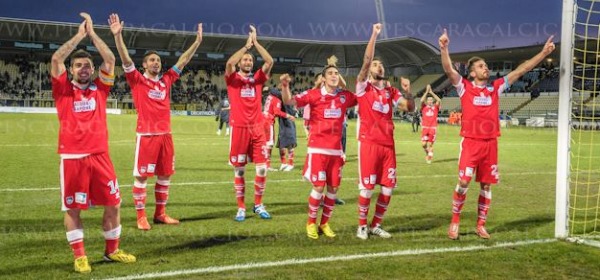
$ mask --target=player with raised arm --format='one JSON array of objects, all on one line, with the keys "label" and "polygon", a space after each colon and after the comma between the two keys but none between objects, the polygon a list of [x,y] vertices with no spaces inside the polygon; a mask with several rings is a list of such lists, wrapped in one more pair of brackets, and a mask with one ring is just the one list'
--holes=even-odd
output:
[{"label": "player with raised arm", "polygon": [[[234,168],[234,187],[236,195],[238,208],[235,221],[244,221],[246,216],[245,199],[245,167],[248,162],[254,162],[256,170],[254,185],[255,192],[253,212],[263,219],[270,219],[271,215],[267,211],[262,201],[265,188],[267,172],[267,152],[266,137],[264,131],[264,118],[261,112],[262,106],[262,89],[264,84],[268,79],[271,70],[273,66],[273,59],[264,47],[258,42],[255,28],[250,26],[251,30],[245,45],[231,56],[226,63],[225,78],[231,107],[230,124],[231,128],[229,162]],[[253,74],[254,56],[249,52],[254,46],[263,59],[264,64]],[[240,71],[235,71],[237,66]]]},{"label": "player with raised arm", "polygon": [[438,122],[437,118],[439,112],[441,108],[441,100],[432,90],[430,85],[427,85],[426,90],[420,100],[421,104],[422,130],[421,143],[426,155],[426,161],[429,165],[433,158],[433,147],[436,137]]},{"label": "player with raised arm", "polygon": [[[272,149],[275,144],[275,139],[274,126],[276,117],[285,118],[291,121],[295,121],[295,117],[289,114],[283,110],[282,106],[282,102],[277,96],[278,92],[274,87],[269,93],[265,101],[263,113],[265,120],[265,130],[267,150],[267,165],[268,171],[277,171],[279,170],[271,167],[271,155]],[[285,171],[283,168],[280,170]]]},{"label": "player with raised arm", "polygon": [[[306,227],[308,237],[312,239],[318,239],[320,230],[327,237],[332,238],[336,236],[328,223],[335,206],[336,194],[341,182],[343,165],[341,139],[344,119],[347,109],[356,105],[356,98],[354,93],[339,88],[340,76],[336,66],[328,65],[323,70],[324,83],[321,88],[308,90],[292,97],[289,86],[290,78],[286,73],[280,77],[283,103],[289,105],[294,105],[302,107],[310,104],[310,129],[306,162],[304,166],[303,177],[311,182],[313,187],[308,199],[308,219]],[[317,228],[316,222],[325,187],[327,187],[320,224]]]},{"label": "player with raised arm", "polygon": [[[110,89],[114,82],[114,73],[115,57],[109,48],[94,31],[92,19],[87,13],[79,14],[85,19],[80,25],[77,33],[53,54],[51,62],[52,92],[56,105],[60,125],[58,149],[60,156],[60,174],[62,209],[65,213],[64,218],[67,239],[74,253],[74,271],[87,274],[92,271],[85,252],[83,224],[80,215],[82,210],[86,210],[92,205],[105,207],[102,220],[105,242],[104,260],[118,262],[131,263],[136,261],[136,257],[119,249],[119,242],[121,233],[120,216],[121,195],[113,165],[109,155],[106,113],[106,103]],[[68,80],[65,61],[81,41],[88,36],[103,59],[103,64],[99,68],[98,78],[91,80],[95,70],[91,55],[82,49],[71,54],[69,71],[73,80]]]},{"label": "player with raised arm", "polygon": [[[374,57],[376,39],[381,31],[382,25],[378,23],[373,25],[373,31],[365,51],[362,67],[357,77],[356,94],[358,105],[358,140],[359,188],[358,207],[359,225],[357,231],[357,237],[364,240],[371,234],[384,238],[390,238],[391,234],[384,230],[381,226],[383,218],[389,204],[393,190],[396,186],[396,159],[394,137],[394,125],[392,120],[393,110],[395,106],[404,111],[414,111],[414,100],[410,92],[410,80],[401,77],[401,84],[404,94],[386,82],[384,65],[382,60]],[[381,191],[378,197],[374,215],[369,228],[367,226],[368,212],[373,191],[376,185],[381,185]]]},{"label": "player with raised arm", "polygon": [[143,62],[144,74],[140,73],[136,68],[129,54],[122,35],[124,25],[117,14],[111,14],[109,20],[110,29],[114,36],[116,46],[124,68],[125,76],[130,87],[138,115],[136,131],[136,145],[133,174],[135,178],[133,190],[133,195],[137,216],[137,227],[142,230],[148,230],[152,227],[148,222],[145,210],[147,178],[156,175],[155,194],[156,206],[153,220],[155,224],[163,224],[176,225],[180,222],[166,214],[165,210],[169,195],[170,178],[175,172],[175,158],[173,141],[171,131],[170,110],[171,86],[180,76],[182,70],[191,60],[202,41],[202,23],[198,24],[196,38],[189,48],[181,55],[176,63],[172,68],[161,74],[162,66],[161,58],[156,51],[149,51],[144,55]]},{"label": "player with raised arm", "polygon": [[480,183],[480,191],[478,205],[478,216],[476,230],[476,234],[483,239],[489,239],[490,236],[485,227],[491,200],[491,185],[499,182],[497,139],[500,135],[499,122],[499,95],[522,76],[536,66],[555,49],[552,36],[549,37],[541,51],[533,57],[520,65],[513,71],[489,84],[490,72],[484,59],[477,57],[470,58],[468,62],[469,77],[473,80],[464,79],[453,67],[448,48],[450,41],[446,29],[439,38],[439,44],[443,69],[451,82],[456,88],[461,101],[462,113],[462,118],[460,134],[462,137],[459,162],[459,180],[453,193],[452,218],[448,232],[448,238],[455,240],[459,238],[459,231],[460,213],[466,198],[466,193],[472,177],[476,174],[476,181]]}]

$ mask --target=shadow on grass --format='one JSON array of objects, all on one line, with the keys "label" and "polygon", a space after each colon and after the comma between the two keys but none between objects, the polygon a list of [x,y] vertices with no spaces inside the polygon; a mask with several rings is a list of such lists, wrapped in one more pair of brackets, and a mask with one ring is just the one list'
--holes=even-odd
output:
[{"label": "shadow on grass", "polygon": [[453,162],[457,162],[458,164],[458,158],[452,158],[442,159],[438,160],[434,158],[433,163],[438,163]]},{"label": "shadow on grass", "polygon": [[494,232],[507,232],[514,231],[525,232],[529,231],[533,228],[537,228],[554,222],[554,216],[548,215],[536,215],[538,216],[533,216],[518,220],[505,223],[492,228],[491,230]]}]

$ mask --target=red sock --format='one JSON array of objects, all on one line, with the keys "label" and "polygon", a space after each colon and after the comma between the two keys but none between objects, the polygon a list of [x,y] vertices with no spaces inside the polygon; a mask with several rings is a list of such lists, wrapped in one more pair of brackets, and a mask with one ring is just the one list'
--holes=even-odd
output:
[{"label": "red sock", "polygon": [[279,151],[280,158],[281,164],[285,164],[286,153],[285,148],[280,148]]},{"label": "red sock", "polygon": [[391,199],[391,195],[385,195],[381,192],[378,197],[377,203],[376,205],[375,212],[371,225],[372,228],[381,225],[382,221]]},{"label": "red sock", "polygon": [[169,193],[169,186],[170,182],[167,180],[163,181],[158,179],[155,185],[155,193],[156,207],[154,217],[159,217],[165,215],[166,204],[167,204]]},{"label": "red sock", "polygon": [[118,250],[120,237],[121,233],[121,225],[119,225],[119,226],[113,229],[104,232],[105,242],[105,254],[109,255],[113,253]]},{"label": "red sock", "polygon": [[263,194],[265,190],[266,177],[256,175],[255,178],[254,186],[255,190],[254,203],[256,205],[260,205],[262,204],[262,200]]},{"label": "red sock", "polygon": [[294,149],[289,149],[288,156],[288,165],[289,165],[293,166],[294,164]]},{"label": "red sock", "polygon": [[460,221],[460,216],[462,209],[463,206],[466,199],[466,193],[468,189],[466,188],[461,188],[460,186],[456,186],[456,188],[453,194],[452,211],[453,214],[452,219],[452,223],[459,223]]},{"label": "red sock", "polygon": [[362,197],[364,196],[359,195],[358,202],[359,226],[363,226],[367,225],[367,221],[370,204],[370,198]]},{"label": "red sock", "polygon": [[323,194],[318,192],[314,190],[312,190],[310,196],[309,194],[308,203],[308,219],[307,223],[310,224],[315,224],[316,222],[317,217],[320,204]]},{"label": "red sock", "polygon": [[234,187],[236,195],[237,202],[238,208],[246,209],[245,208],[245,181],[244,177],[235,177],[234,180]]},{"label": "red sock", "polygon": [[484,226],[486,222],[487,216],[491,201],[492,196],[491,194],[491,190],[487,191],[481,189],[478,202],[478,216],[477,225],[480,226]]},{"label": "red sock", "polygon": [[67,239],[71,248],[73,252],[75,260],[76,259],[86,255],[84,247],[83,237],[84,239],[83,229],[76,229],[66,233]]},{"label": "red sock", "polygon": [[327,223],[331,216],[335,206],[335,202],[336,194],[327,192],[326,196],[325,194],[323,209],[321,217],[320,225],[323,225]]},{"label": "red sock", "polygon": [[146,197],[146,183],[140,183],[136,181],[134,182],[133,193],[133,197],[136,211],[137,215],[137,219],[139,219],[143,217],[146,217],[145,209]]}]

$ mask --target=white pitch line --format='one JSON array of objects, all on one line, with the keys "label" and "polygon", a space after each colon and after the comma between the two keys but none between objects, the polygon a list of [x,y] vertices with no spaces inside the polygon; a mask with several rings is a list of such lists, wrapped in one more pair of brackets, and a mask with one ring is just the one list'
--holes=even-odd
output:
[{"label": "white pitch line", "polygon": [[[206,181],[204,182],[193,182],[171,183],[170,186],[190,186],[207,185],[211,185],[232,184],[232,181]],[[55,191],[60,189],[52,186],[52,188],[22,188],[4,189],[0,189],[0,193],[5,192],[17,192],[40,191]],[[432,178],[440,178],[455,177],[457,175],[443,174],[441,175],[414,175],[398,176],[397,179],[409,179]],[[541,175],[552,175],[556,172],[523,172],[521,173],[512,173],[502,174],[502,176],[518,176]],[[300,182],[305,180],[303,179],[268,179],[267,182],[273,182],[277,183],[282,182]],[[343,181],[353,180],[357,180],[359,178],[348,177],[350,178],[342,178]],[[133,187],[129,183],[124,185],[120,185],[120,187]]]},{"label": "white pitch line", "polygon": [[143,274],[132,275],[121,277],[109,278],[106,280],[122,280],[145,279],[167,277],[173,277],[196,274],[204,274],[227,271],[252,269],[270,267],[275,267],[313,263],[331,262],[340,261],[345,261],[386,257],[419,255],[430,254],[487,250],[510,247],[522,246],[555,242],[558,241],[555,239],[541,239],[537,240],[530,240],[513,242],[499,243],[490,246],[482,245],[477,245],[462,247],[439,248],[427,249],[413,249],[398,251],[349,255],[333,256],[317,258],[303,259],[290,259],[279,261],[256,263],[251,263],[222,266],[215,266],[202,268],[178,270]]}]

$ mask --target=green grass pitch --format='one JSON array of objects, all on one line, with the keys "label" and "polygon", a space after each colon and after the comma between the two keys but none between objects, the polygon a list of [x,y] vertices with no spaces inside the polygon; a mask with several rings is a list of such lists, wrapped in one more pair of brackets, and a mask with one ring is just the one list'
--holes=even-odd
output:
[{"label": "green grass pitch", "polygon": [[[232,168],[227,165],[228,137],[215,135],[217,123],[210,117],[173,117],[172,123],[176,154],[176,173],[173,177],[167,212],[183,222],[178,226],[155,226],[148,232],[137,231],[131,194],[135,115],[109,116],[110,152],[121,186],[123,201],[121,214],[123,228],[121,248],[136,255],[139,262],[130,265],[101,263],[104,243],[101,231],[101,208],[83,212],[86,250],[93,270],[89,277],[72,273],[72,255],[65,237],[59,198],[58,156],[56,152],[58,122],[55,115],[18,114],[0,114],[0,247],[2,251],[0,274],[5,279],[31,279],[102,278],[191,269],[214,268],[252,263],[256,264],[295,259],[326,258],[317,263],[279,265],[201,273],[172,275],[173,278],[250,279],[433,279],[463,278],[532,279],[599,279],[600,250],[559,241],[521,246],[510,246],[485,250],[459,251],[474,246],[493,247],[500,243],[548,239],[553,238],[556,152],[556,129],[504,128],[499,143],[499,168],[502,182],[493,188],[493,198],[488,221],[491,240],[481,240],[474,234],[478,185],[472,183],[463,212],[460,241],[451,241],[445,236],[451,213],[451,195],[457,179],[457,162],[460,138],[457,127],[441,125],[438,131],[434,162],[426,165],[420,143],[420,133],[413,133],[407,123],[397,123],[395,135],[398,164],[398,183],[383,225],[394,237],[388,240],[374,238],[364,241],[355,237],[357,222],[357,158],[354,121],[350,121],[348,140],[348,158],[339,195],[348,204],[336,207],[330,223],[339,236],[332,240],[322,237],[318,240],[309,240],[305,234],[307,201],[310,185],[300,179],[300,171],[305,158],[306,142],[298,120],[299,147],[296,153],[296,169],[291,172],[271,172],[268,176],[264,202],[274,219],[262,220],[251,213],[243,224],[233,220],[236,211]],[[403,251],[432,250],[414,254],[327,261],[329,257]],[[247,185],[246,198],[249,209],[253,198],[253,165],[249,165],[246,177]],[[149,187],[147,210],[151,213],[154,209],[153,187]],[[460,248],[452,252],[436,252],[442,248]],[[278,167],[278,156],[274,150],[272,158]]]}]

